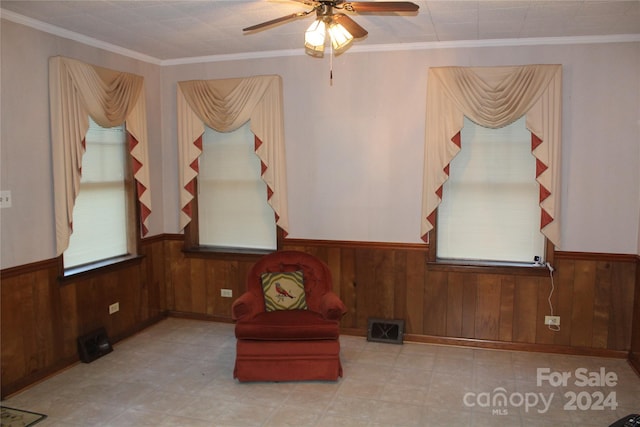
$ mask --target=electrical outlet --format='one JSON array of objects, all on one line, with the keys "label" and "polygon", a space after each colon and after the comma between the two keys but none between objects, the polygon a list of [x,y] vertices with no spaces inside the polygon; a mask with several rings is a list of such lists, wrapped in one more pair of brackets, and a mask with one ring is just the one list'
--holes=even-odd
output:
[{"label": "electrical outlet", "polygon": [[221,289],[220,293],[221,295],[221,297],[232,297],[232,290],[230,289]]},{"label": "electrical outlet", "polygon": [[5,191],[0,191],[0,208],[8,208],[12,207],[12,200],[11,191],[7,190],[3,190]]},{"label": "electrical outlet", "polygon": [[545,322],[544,320],[545,325],[556,326],[560,326],[560,316],[545,316]]},{"label": "electrical outlet", "polygon": [[113,314],[119,311],[119,302],[117,302],[110,305],[109,306],[109,314]]}]

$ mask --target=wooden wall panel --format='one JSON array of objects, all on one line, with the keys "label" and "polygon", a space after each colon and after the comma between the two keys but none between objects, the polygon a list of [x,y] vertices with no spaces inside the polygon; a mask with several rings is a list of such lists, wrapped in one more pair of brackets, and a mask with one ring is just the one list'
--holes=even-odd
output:
[{"label": "wooden wall panel", "polygon": [[523,343],[536,343],[536,334],[538,323],[538,282],[536,278],[526,277],[519,277],[516,284],[516,289],[514,297],[514,310],[513,341]]},{"label": "wooden wall panel", "polygon": [[222,318],[231,318],[231,304],[233,299],[221,297],[221,289],[230,289],[233,295],[237,297],[246,290],[244,285],[249,269],[247,263],[231,263],[223,261],[218,261],[211,264],[209,269],[210,273],[207,277],[207,283],[211,284],[207,292],[207,297],[208,305],[206,313],[212,316]]},{"label": "wooden wall panel", "polygon": [[[349,328],[357,328],[358,324],[357,320],[358,306],[358,302],[357,298],[358,292],[356,277],[354,251],[350,250],[343,250],[339,259],[340,266],[336,266],[336,261],[329,266],[334,270],[338,269],[341,274],[333,276],[334,281],[339,280],[337,287],[340,290],[339,294],[346,307],[347,312],[342,321],[343,326]],[[334,282],[334,290],[337,285]]]},{"label": "wooden wall panel", "polygon": [[499,340],[500,307],[501,285],[501,281],[499,275],[478,274],[476,306],[476,316],[474,337],[478,339],[491,340]]},{"label": "wooden wall panel", "polygon": [[[163,239],[155,239],[141,244],[142,258],[124,263],[115,267],[106,267],[95,272],[58,281],[59,262],[55,259],[4,270],[0,282],[1,313],[0,338],[1,356],[1,393],[2,398],[78,360],[77,347],[77,337],[99,327],[104,327],[113,343],[138,331],[161,318],[166,311],[163,294],[164,274],[158,274],[164,261]],[[120,311],[112,315],[108,314],[108,305],[119,301]],[[145,256],[149,251],[156,253],[151,257]],[[152,262],[158,262],[158,267],[150,266]]]},{"label": "wooden wall panel", "polygon": [[167,309],[176,307],[175,292],[175,278],[184,277],[178,272],[176,272],[177,266],[186,262],[182,253],[182,244],[178,244],[175,238],[171,239],[167,239],[164,243],[164,252],[165,256],[163,260],[164,272],[163,278],[165,283],[166,297],[166,305]]},{"label": "wooden wall panel", "polygon": [[464,277],[461,273],[450,273],[447,285],[446,327],[445,336],[452,336],[463,337],[463,305],[465,292]]},{"label": "wooden wall panel", "polygon": [[392,251],[369,249],[356,252],[356,277],[358,277],[358,293],[364,296],[357,301],[368,310],[359,310],[357,318],[358,320],[357,327],[366,328],[369,317],[391,319],[395,318],[395,289],[397,285],[394,275],[395,253]]},{"label": "wooden wall panel", "polygon": [[[635,288],[632,318],[633,327],[631,333],[631,349],[629,358],[632,366],[640,376],[640,254],[636,258]],[[617,300],[614,293],[613,300]]]},{"label": "wooden wall panel", "polygon": [[205,283],[210,283],[211,285],[206,294],[206,303],[205,314],[213,316],[217,315],[224,316],[231,316],[230,310],[227,314],[226,309],[223,299],[215,297],[221,293],[221,289],[228,289],[226,286],[231,279],[234,263],[225,263],[228,265],[220,265],[220,262],[210,264],[205,267],[206,275]]},{"label": "wooden wall panel", "polygon": [[[284,240],[286,248],[310,252],[322,257],[327,254],[318,247],[326,247],[342,252],[342,257],[323,258],[330,266],[340,272],[340,291],[349,311],[342,324],[346,328],[364,329],[366,317],[378,317],[381,312],[392,316],[404,312],[408,334],[421,336],[481,340],[530,345],[534,348],[567,349],[583,352],[589,349],[622,352],[629,350],[632,310],[628,304],[623,308],[622,300],[634,297],[636,263],[634,257],[602,254],[558,253],[553,278],[553,294],[551,279],[546,269],[530,275],[523,273],[511,274],[506,270],[488,274],[479,269],[449,269],[427,263],[425,253],[412,247],[404,249],[394,245],[372,249],[372,245],[355,243],[299,241],[289,247]],[[550,296],[555,315],[561,316],[561,331],[551,331],[544,323],[544,316],[551,314],[548,300]],[[388,289],[390,278],[394,276],[396,289],[393,301]],[[375,291],[361,288],[362,281],[381,287]],[[381,298],[389,302],[389,311],[379,305]],[[379,249],[387,251],[389,255],[381,256]],[[340,265],[335,266],[335,259],[340,259]]]},{"label": "wooden wall panel", "polygon": [[2,291],[0,295],[2,304],[0,329],[2,342],[2,355],[1,359],[2,375],[2,382],[14,382],[31,372],[28,366],[29,361],[26,356],[28,347],[24,341],[27,335],[34,336],[33,323],[29,321],[25,323],[25,318],[30,308],[29,302],[31,291],[30,286],[25,286],[23,277],[2,280]]},{"label": "wooden wall panel", "polygon": [[423,328],[419,333],[430,335],[435,335],[442,336],[446,334],[447,319],[448,273],[441,271],[428,272],[425,285],[424,296],[424,315]]},{"label": "wooden wall panel", "polygon": [[[220,320],[231,320],[231,306],[234,299],[246,290],[246,277],[252,265],[259,259],[259,255],[202,253],[183,253],[183,242],[180,236],[175,236],[166,242],[167,246],[165,264],[169,266],[166,270],[165,286],[167,290],[166,309],[174,315],[183,315],[205,319]],[[221,289],[231,289],[233,298],[221,297]]]},{"label": "wooden wall panel", "polygon": [[330,248],[327,252],[327,262],[329,266],[333,280],[333,291],[340,297],[342,297],[342,289],[340,285],[341,283],[339,279],[341,276],[341,264],[342,266],[341,257],[341,251],[336,248]]},{"label": "wooden wall panel", "polygon": [[609,320],[611,307],[612,265],[608,262],[596,262],[596,272],[594,294],[593,321],[593,330],[591,346],[598,348],[607,348],[609,337]]},{"label": "wooden wall panel", "polygon": [[[540,344],[554,344],[555,336],[557,332],[552,330],[541,322],[537,322],[538,319],[544,319],[546,316],[551,314],[551,310],[549,304],[549,297],[551,293],[551,283],[550,278],[544,277],[540,277],[538,280],[538,296],[536,320],[536,342]],[[556,315],[556,309],[557,303],[554,303],[554,315]],[[557,296],[555,291],[553,296]]]},{"label": "wooden wall panel", "polygon": [[61,312],[60,326],[64,333],[62,339],[62,348],[61,355],[70,355],[77,351],[77,343],[76,338],[81,335],[79,330],[83,327],[82,322],[77,322],[77,312],[76,308],[78,304],[77,294],[74,286],[60,286],[60,306],[64,308]]},{"label": "wooden wall panel", "polygon": [[409,251],[407,254],[406,269],[405,302],[405,324],[406,332],[412,334],[419,333],[424,320],[424,307],[422,301],[423,290],[425,286],[425,273],[426,267],[424,254],[419,252]]},{"label": "wooden wall panel", "polygon": [[561,329],[554,334],[554,343],[558,345],[570,345],[571,341],[571,336],[573,328],[572,315],[571,315],[574,302],[574,286],[575,262],[568,260],[562,260],[557,263],[554,275],[555,290],[553,295],[557,295],[557,302],[554,306],[554,314],[561,314]]},{"label": "wooden wall panel", "polygon": [[[214,284],[209,280],[214,274],[216,265],[212,265],[203,259],[194,258],[196,259],[190,259],[189,278],[189,292],[187,300],[189,301],[189,311],[207,314],[207,301],[208,297],[215,298],[213,295],[213,290]],[[207,275],[207,270],[208,268],[212,269],[211,273]]]},{"label": "wooden wall panel", "polygon": [[162,313],[166,310],[166,299],[165,266],[165,241],[163,239],[153,244],[145,244],[141,246],[141,253],[146,259],[146,268],[141,271],[141,280],[145,288],[143,294],[144,298],[140,304],[140,314],[141,318],[151,318]]},{"label": "wooden wall panel", "polygon": [[513,329],[514,307],[515,277],[503,276],[501,282],[500,307],[500,314],[499,312],[500,320],[498,341],[512,342],[513,338]]},{"label": "wooden wall panel", "polygon": [[391,291],[394,296],[393,317],[397,319],[406,319],[406,305],[407,283],[408,278],[407,275],[407,259],[406,252],[402,251],[394,251],[394,262],[392,275],[394,282],[391,286]]},{"label": "wooden wall panel", "polygon": [[[533,348],[565,349],[583,352],[588,349],[619,352],[630,349],[633,311],[628,302],[633,298],[637,264],[633,256],[557,252],[552,284],[547,270],[540,270],[529,275],[522,272],[510,274],[508,269],[485,274],[481,269],[452,269],[427,263],[425,252],[410,245],[379,245],[364,243],[295,240],[290,245],[285,238],[285,249],[303,250],[320,256],[338,275],[340,294],[349,311],[341,324],[345,328],[365,331],[367,317],[403,317],[406,321],[406,333],[417,336],[479,340],[529,345]],[[544,317],[550,314],[549,295],[553,304],[554,314],[561,317],[561,331],[551,331],[544,323]],[[371,282],[378,289],[371,289]]]},{"label": "wooden wall panel", "polygon": [[[640,262],[638,257],[600,254],[556,253],[553,296],[554,314],[561,316],[561,331],[552,333],[543,324],[545,314],[550,314],[547,301],[551,285],[549,276],[541,271],[512,273],[506,269],[493,270],[449,268],[427,263],[426,250],[419,245],[289,240],[285,239],[283,249],[295,249],[313,253],[328,264],[334,278],[334,288],[349,310],[340,325],[350,333],[365,335],[368,317],[405,318],[407,333],[414,339],[429,341],[478,344],[508,348],[572,352],[580,354],[622,354],[630,351],[640,370],[640,331],[633,327],[640,322]],[[259,256],[223,254],[193,254],[183,252],[182,237],[173,235],[146,240],[141,247],[142,260],[122,267],[60,283],[57,279],[57,261],[53,260],[3,271],[0,289],[2,397],[77,360],[76,337],[99,326],[105,326],[112,340],[123,338],[159,319],[167,313],[221,321],[231,321],[231,303],[244,291],[247,273]],[[120,302],[121,311],[111,317],[106,308],[114,301]],[[224,288],[232,290],[234,298],[222,298],[219,291]]]},{"label": "wooden wall panel", "polygon": [[633,263],[613,263],[611,270],[610,307],[609,311],[608,338],[607,348],[621,348],[631,341],[632,337],[632,330],[622,326],[630,323],[640,331],[640,313],[637,313],[634,323],[634,298],[640,298],[640,291],[630,278],[636,275],[640,274],[640,268],[637,261],[635,266]]},{"label": "wooden wall panel", "polygon": [[[461,337],[466,338],[475,338],[476,325],[475,327],[476,319],[477,297],[477,274],[465,274],[467,273],[461,275],[463,286],[463,293],[462,306],[460,310],[462,313],[462,330]],[[454,276],[455,279],[458,276]]]},{"label": "wooden wall panel", "polygon": [[[570,345],[578,347],[590,347],[593,340],[593,321],[597,262],[593,262],[584,260],[575,261],[573,287],[574,292],[571,316],[572,324],[573,325]],[[581,302],[576,305],[576,301]]]},{"label": "wooden wall panel", "polygon": [[170,297],[168,303],[168,307],[173,310],[187,312],[194,311],[191,305],[192,297],[191,272],[192,266],[192,261],[183,256],[180,249],[183,244],[171,241],[170,244],[171,248],[168,259],[166,264],[170,267],[168,277],[171,284],[170,289]]}]

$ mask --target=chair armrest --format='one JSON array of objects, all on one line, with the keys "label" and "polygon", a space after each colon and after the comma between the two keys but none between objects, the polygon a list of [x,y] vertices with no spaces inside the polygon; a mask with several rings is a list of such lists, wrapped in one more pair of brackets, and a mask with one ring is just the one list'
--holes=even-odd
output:
[{"label": "chair armrest", "polygon": [[250,317],[260,312],[264,311],[264,303],[263,299],[250,292],[246,292],[235,300],[232,305],[232,319],[235,321],[245,317]]},{"label": "chair armrest", "polygon": [[322,297],[320,305],[321,313],[324,318],[331,320],[340,321],[343,316],[347,311],[345,306],[336,293],[332,292],[326,292]]}]

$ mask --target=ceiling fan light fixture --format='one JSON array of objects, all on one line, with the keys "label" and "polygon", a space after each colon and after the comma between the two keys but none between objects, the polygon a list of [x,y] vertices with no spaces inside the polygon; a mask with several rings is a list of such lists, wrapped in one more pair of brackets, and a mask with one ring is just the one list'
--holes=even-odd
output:
[{"label": "ceiling fan light fixture", "polygon": [[325,22],[321,19],[316,19],[308,28],[305,33],[305,48],[313,54],[321,54],[324,50],[325,41],[326,33],[326,26]]},{"label": "ceiling fan light fixture", "polygon": [[342,11],[360,13],[358,12],[385,14],[397,12],[406,12],[415,13],[420,9],[418,5],[409,1],[361,1],[339,0],[291,0],[310,6],[310,10],[295,13],[260,23],[243,29],[246,32],[251,32],[300,18],[315,12],[317,17],[305,32],[305,50],[308,55],[319,57],[323,57],[327,31],[331,40],[332,55],[334,51],[339,54],[347,50],[354,39],[362,39],[369,33],[346,14]]},{"label": "ceiling fan light fixture", "polygon": [[353,40],[353,36],[349,32],[342,24],[333,22],[328,29],[332,44],[334,50],[339,51],[347,47]]}]

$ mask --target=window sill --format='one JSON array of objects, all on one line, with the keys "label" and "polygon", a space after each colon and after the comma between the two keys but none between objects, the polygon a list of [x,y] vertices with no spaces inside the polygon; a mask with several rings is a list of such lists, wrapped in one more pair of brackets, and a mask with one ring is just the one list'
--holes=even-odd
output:
[{"label": "window sill", "polygon": [[458,272],[493,274],[503,274],[527,276],[546,276],[550,273],[545,265],[541,265],[521,263],[491,262],[481,262],[457,260],[438,260],[434,262],[427,262],[428,270],[435,271]]},{"label": "window sill", "polygon": [[182,249],[186,257],[197,258],[235,259],[243,259],[256,260],[266,255],[276,251],[276,249],[253,249],[243,248],[223,247],[201,246],[196,247],[186,248]]},{"label": "window sill", "polygon": [[85,278],[101,274],[134,265],[140,264],[144,256],[140,255],[124,255],[83,265],[65,269],[63,275],[58,279],[61,284],[64,284],[81,278]]}]

